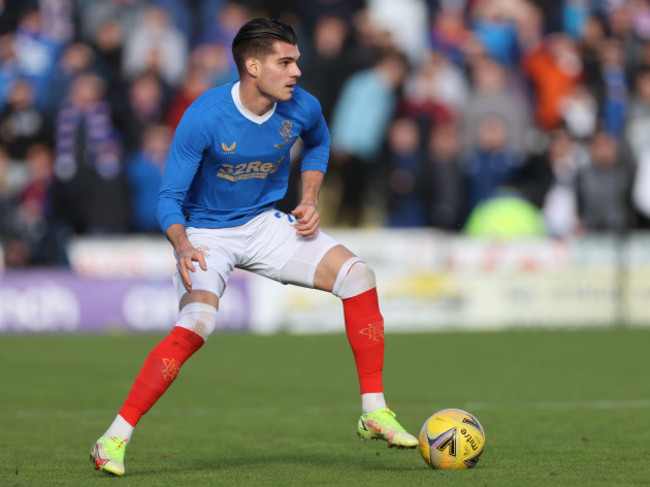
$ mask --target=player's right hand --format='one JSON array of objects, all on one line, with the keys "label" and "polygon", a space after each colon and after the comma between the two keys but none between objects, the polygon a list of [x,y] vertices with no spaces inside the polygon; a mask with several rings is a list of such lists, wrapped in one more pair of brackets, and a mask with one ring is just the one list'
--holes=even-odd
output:
[{"label": "player's right hand", "polygon": [[202,270],[207,271],[207,266],[205,261],[205,257],[202,252],[191,246],[190,246],[177,250],[177,266],[183,285],[189,293],[192,289],[192,283],[189,272],[196,272],[196,268],[194,262],[197,262]]}]

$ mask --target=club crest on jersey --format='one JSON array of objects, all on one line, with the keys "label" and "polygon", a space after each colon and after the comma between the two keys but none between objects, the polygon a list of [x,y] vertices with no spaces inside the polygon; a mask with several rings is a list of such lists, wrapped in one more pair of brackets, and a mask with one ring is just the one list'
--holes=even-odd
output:
[{"label": "club crest on jersey", "polygon": [[293,129],[293,122],[288,120],[284,120],[281,124],[280,133],[284,141],[283,143],[274,145],[275,148],[280,148],[289,144],[293,143],[297,138],[297,136],[294,136]]},{"label": "club crest on jersey", "polygon": [[229,146],[222,142],[221,145],[224,154],[234,154],[236,145],[236,141]]}]

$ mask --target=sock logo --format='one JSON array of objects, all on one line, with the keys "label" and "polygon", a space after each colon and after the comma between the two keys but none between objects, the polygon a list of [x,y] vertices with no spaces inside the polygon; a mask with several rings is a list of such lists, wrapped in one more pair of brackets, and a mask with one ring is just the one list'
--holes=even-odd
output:
[{"label": "sock logo", "polygon": [[162,372],[163,379],[167,382],[173,382],[176,378],[179,372],[180,366],[180,362],[173,358],[162,358],[163,362],[165,366]]},{"label": "sock logo", "polygon": [[368,341],[372,341],[377,342],[384,340],[384,330],[383,321],[379,321],[381,322],[373,323],[369,324],[367,328],[361,329],[359,332],[360,335],[367,337]]}]

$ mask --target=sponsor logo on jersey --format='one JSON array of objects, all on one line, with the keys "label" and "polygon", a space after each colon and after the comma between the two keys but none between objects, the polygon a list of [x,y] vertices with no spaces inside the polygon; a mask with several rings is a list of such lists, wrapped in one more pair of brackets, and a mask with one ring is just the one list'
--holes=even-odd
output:
[{"label": "sponsor logo on jersey", "polygon": [[234,154],[236,145],[236,141],[229,146],[222,142],[221,145],[221,146],[223,150],[222,154]]},{"label": "sponsor logo on jersey", "polygon": [[299,137],[294,136],[293,129],[293,121],[285,120],[281,123],[280,134],[285,142],[278,144],[273,145],[276,148],[280,148],[292,143]]},{"label": "sponsor logo on jersey", "polygon": [[271,174],[275,173],[285,156],[282,156],[276,163],[270,162],[255,161],[233,165],[231,164],[223,164],[220,166],[216,176],[233,182],[242,180],[253,179],[265,179]]}]

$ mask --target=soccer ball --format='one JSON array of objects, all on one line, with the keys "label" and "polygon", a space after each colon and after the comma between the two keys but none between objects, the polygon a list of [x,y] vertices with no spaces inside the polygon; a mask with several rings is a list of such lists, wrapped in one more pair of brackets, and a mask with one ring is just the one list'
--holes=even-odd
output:
[{"label": "soccer ball", "polygon": [[445,409],[435,413],[426,420],[419,435],[419,447],[423,458],[429,466],[435,469],[465,469],[474,467],[480,458],[484,448],[485,440],[485,433],[477,418],[464,410],[456,409]]}]

